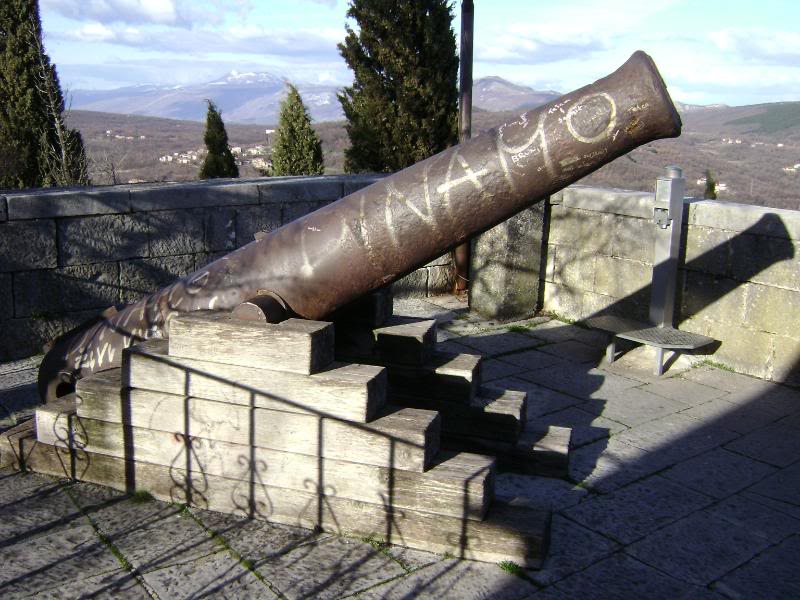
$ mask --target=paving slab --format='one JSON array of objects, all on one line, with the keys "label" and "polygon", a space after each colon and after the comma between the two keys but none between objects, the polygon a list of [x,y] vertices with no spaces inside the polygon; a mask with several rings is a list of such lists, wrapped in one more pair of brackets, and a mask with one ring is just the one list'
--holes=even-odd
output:
[{"label": "paving slab", "polygon": [[6,598],[25,595],[52,588],[64,582],[74,581],[100,574],[118,570],[121,566],[107,546],[100,541],[90,524],[87,522],[79,526],[67,527],[53,527],[48,534],[30,538],[21,536],[18,543],[0,548],[0,597]]},{"label": "paving slab", "polygon": [[152,588],[159,598],[201,598],[208,597],[231,598],[272,598],[276,595],[249,570],[244,567],[226,551],[142,573],[142,577],[146,584]]},{"label": "paving slab", "polygon": [[407,574],[399,563],[364,541],[342,537],[333,537],[314,543],[304,545],[285,554],[257,563],[257,570],[283,594],[289,599],[308,598],[337,598],[358,592],[390,579]]},{"label": "paving slab", "polygon": [[786,467],[797,461],[800,457],[800,425],[789,417],[750,433],[725,445],[727,449],[764,462],[780,467]]},{"label": "paving slab", "polygon": [[589,345],[577,340],[567,340],[565,341],[545,344],[539,347],[540,351],[569,361],[575,363],[589,363],[593,366],[596,366],[604,356],[604,350],[594,345]]},{"label": "paving slab", "polygon": [[389,581],[358,594],[358,599],[381,600],[421,598],[430,599],[488,600],[521,600],[530,596],[537,588],[530,582],[502,570],[497,565],[477,562],[446,559],[405,576]]},{"label": "paving slab", "polygon": [[541,570],[529,572],[530,576],[539,584],[545,586],[550,585],[605,558],[620,548],[619,544],[612,540],[586,528],[560,514],[554,514],[551,526],[551,541],[545,561]]},{"label": "paving slab", "polygon": [[683,378],[711,387],[728,392],[739,392],[746,389],[749,393],[756,391],[768,390],[775,385],[757,378],[721,369],[706,365],[703,365],[689,370],[682,374]]},{"label": "paving slab", "polygon": [[767,539],[729,522],[718,519],[706,511],[700,511],[671,525],[626,548],[626,552],[646,563],[681,580],[698,585],[708,585],[733,569],[747,562],[771,544]]},{"label": "paving slab", "polygon": [[711,424],[722,427],[738,433],[746,434],[772,423],[792,413],[786,411],[784,405],[756,397],[749,403],[735,403],[728,401],[730,394],[725,397],[716,399],[684,410],[682,414],[690,416],[706,424]]},{"label": "paving slab", "polygon": [[763,496],[800,507],[800,462],[780,470],[750,487],[748,491]]},{"label": "paving slab", "polygon": [[570,480],[577,482],[586,487],[603,493],[607,493],[659,471],[672,464],[671,459],[662,453],[649,452],[612,438],[608,440],[603,439],[570,452],[569,472]]},{"label": "paving slab", "polygon": [[666,416],[629,429],[615,437],[619,440],[642,449],[660,453],[671,458],[675,462],[688,458],[722,445],[738,437],[736,433],[714,424],[707,424],[680,413]]},{"label": "paving slab", "polygon": [[572,428],[572,433],[570,444],[572,448],[578,448],[620,432],[627,430],[626,426],[620,423],[601,416],[597,416],[583,410],[585,403],[574,406],[533,419],[528,420],[533,425],[553,425]]},{"label": "paving slab", "polygon": [[755,483],[776,472],[776,468],[721,448],[717,448],[680,463],[661,473],[664,477],[680,483],[685,486],[719,499],[725,498]]},{"label": "paving slab", "polygon": [[613,397],[603,400],[590,400],[581,406],[582,409],[630,427],[638,425],[684,410],[686,406],[680,402],[650,393],[638,387],[623,389]]},{"label": "paving slab", "polygon": [[531,371],[518,376],[524,379],[563,393],[586,399],[604,399],[613,398],[625,389],[642,385],[639,381],[606,372],[596,368],[587,369],[586,366],[568,364],[564,366],[560,365]]},{"label": "paving slab", "polygon": [[777,543],[794,534],[800,534],[800,520],[752,499],[746,495],[738,494],[727,499],[707,509],[708,513],[719,519],[745,529],[750,532],[763,537],[773,543]]},{"label": "paving slab", "polygon": [[571,598],[583,598],[590,594],[597,593],[606,598],[624,599],[673,600],[686,596],[693,589],[690,585],[669,576],[627,555],[617,553],[556,584],[556,589],[565,593]]},{"label": "paving slab", "polygon": [[606,495],[592,497],[578,505],[564,511],[565,515],[592,530],[625,544],[629,544],[642,537],[712,503],[713,499],[656,475],[643,480]]},{"label": "paving slab", "polygon": [[527,418],[530,419],[558,411],[564,408],[584,402],[584,399],[562,393],[517,377],[509,377],[493,381],[494,385],[507,389],[528,392],[527,413]]},{"label": "paving slab", "polygon": [[695,406],[726,395],[728,392],[680,377],[673,378],[663,379],[657,382],[644,385],[641,389],[648,392],[678,401],[688,406]]},{"label": "paving slab", "polygon": [[541,345],[541,341],[524,333],[511,332],[502,330],[493,330],[460,337],[458,341],[460,344],[468,346],[474,349],[472,353],[478,353],[486,357],[492,357],[534,348],[535,347]]},{"label": "paving slab", "polygon": [[568,366],[569,362],[558,356],[535,349],[533,350],[528,350],[512,354],[503,355],[502,360],[520,367],[524,370],[532,370],[555,366],[556,365]]},{"label": "paving slab", "polygon": [[512,498],[516,496],[525,497],[527,501],[538,507],[553,510],[560,510],[577,504],[587,496],[588,491],[570,482],[555,478],[511,473],[499,473],[495,480],[495,496]]},{"label": "paving slab", "polygon": [[727,574],[714,584],[714,588],[729,597],[739,599],[755,598],[768,599],[779,599],[800,598],[800,577],[797,570],[797,558],[800,554],[800,536],[793,536],[775,547],[769,548],[749,562]]},{"label": "paving slab", "polygon": [[483,382],[487,382],[515,375],[526,370],[526,369],[499,359],[484,359],[481,363],[481,378]]},{"label": "paving slab", "polygon": [[109,598],[127,600],[149,599],[151,597],[146,589],[135,576],[125,569],[120,568],[112,571],[91,577],[59,582],[56,587],[36,593],[35,599],[61,600],[72,598]]}]

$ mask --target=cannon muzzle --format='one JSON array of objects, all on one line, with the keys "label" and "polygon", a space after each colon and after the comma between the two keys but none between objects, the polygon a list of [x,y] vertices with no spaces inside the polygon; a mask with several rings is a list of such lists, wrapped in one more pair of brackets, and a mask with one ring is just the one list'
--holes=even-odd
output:
[{"label": "cannon muzzle", "polygon": [[80,327],[58,339],[40,366],[39,388],[44,400],[68,393],[76,380],[97,371],[119,366],[123,349],[153,336],[168,337],[169,319],[174,313],[206,309],[229,310],[255,297],[268,295],[292,314],[309,319],[320,319],[359,296],[394,281],[473,236],[489,228],[639,146],[660,138],[679,136],[682,123],[651,57],[638,51],[614,73],[457,146],[448,149],[274,231],[129,306]]}]

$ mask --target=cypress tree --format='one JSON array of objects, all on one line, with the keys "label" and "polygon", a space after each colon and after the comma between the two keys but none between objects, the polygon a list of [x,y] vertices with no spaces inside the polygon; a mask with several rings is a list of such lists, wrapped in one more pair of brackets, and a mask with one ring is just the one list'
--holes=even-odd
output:
[{"label": "cypress tree", "polygon": [[41,26],[37,0],[3,0],[0,4],[0,168],[0,187],[17,188],[57,185],[88,184],[88,171],[83,141],[79,133],[66,127],[64,119],[64,100],[55,68],[43,48]]},{"label": "cypress tree", "polygon": [[208,106],[206,125],[204,140],[208,152],[202,164],[198,175],[200,179],[239,177],[239,171],[228,144],[228,136],[219,110],[212,100],[207,100]]},{"label": "cypress tree", "polygon": [[272,153],[272,164],[271,175],[321,175],[324,170],[323,158],[320,139],[312,127],[310,118],[298,90],[290,83],[288,97],[282,102],[279,119],[279,124]]},{"label": "cypress tree", "polygon": [[339,97],[347,121],[346,128],[352,146],[345,152],[345,169],[349,172],[399,170],[445,149],[457,142],[457,87],[458,59],[454,32],[451,25],[453,17],[452,8],[447,0],[352,0],[347,15],[358,24],[358,32],[347,26],[346,39],[337,47],[354,74],[354,85],[345,88]]},{"label": "cypress tree", "polygon": [[705,171],[706,181],[704,193],[704,199],[717,199],[716,188],[717,183],[714,179],[711,171],[708,169]]}]

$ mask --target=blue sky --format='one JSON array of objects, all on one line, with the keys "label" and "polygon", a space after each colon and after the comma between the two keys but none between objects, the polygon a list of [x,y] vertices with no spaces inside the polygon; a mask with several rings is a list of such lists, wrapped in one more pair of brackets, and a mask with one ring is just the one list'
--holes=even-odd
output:
[{"label": "blue sky", "polygon": [[[696,104],[723,103],[737,105],[800,99],[800,2],[785,0],[618,0],[526,0],[475,0],[475,78],[494,74],[536,88],[567,92],[611,72],[638,48],[652,54],[675,99]],[[268,71],[297,82],[350,83],[351,74],[335,47],[343,38],[348,0],[40,0],[46,49],[57,66],[63,84],[67,89],[108,88],[140,84],[185,84],[212,81],[231,71]],[[460,0],[455,1],[455,32],[460,24]]]}]

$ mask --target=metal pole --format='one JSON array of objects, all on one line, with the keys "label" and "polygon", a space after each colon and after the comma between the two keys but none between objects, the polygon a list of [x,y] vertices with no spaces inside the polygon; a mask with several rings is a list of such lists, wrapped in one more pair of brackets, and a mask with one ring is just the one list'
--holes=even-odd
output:
[{"label": "metal pole", "polygon": [[[463,143],[471,138],[472,94],[473,40],[474,18],[474,4],[472,0],[462,0],[461,9],[460,69],[459,88],[459,143]],[[470,242],[468,241],[454,248],[454,259],[456,279],[455,288],[455,293],[463,293],[468,287],[471,252]]]},{"label": "metal pole", "polygon": [[680,168],[674,166],[666,167],[664,176],[657,178],[655,193],[654,220],[657,227],[655,236],[653,278],[651,288],[650,322],[660,327],[674,327],[674,315],[677,271],[683,215],[683,199],[685,188],[685,181]]}]

